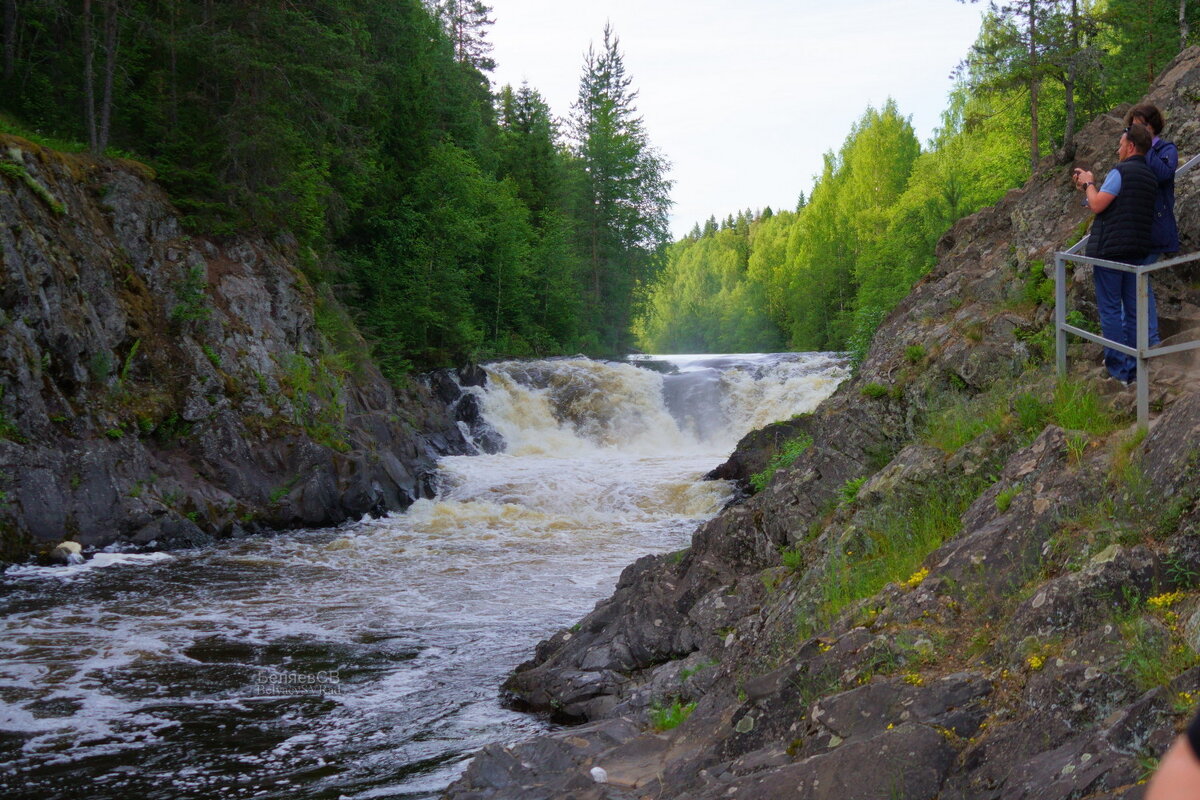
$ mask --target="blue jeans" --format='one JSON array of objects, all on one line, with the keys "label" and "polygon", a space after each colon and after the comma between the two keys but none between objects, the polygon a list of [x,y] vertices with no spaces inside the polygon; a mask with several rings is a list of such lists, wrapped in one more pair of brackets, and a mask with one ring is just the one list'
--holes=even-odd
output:
[{"label": "blue jeans", "polygon": [[[1133,348],[1137,347],[1136,290],[1136,277],[1133,273],[1097,266],[1093,271],[1102,336]],[[1105,364],[1111,377],[1128,382],[1136,378],[1136,359],[1109,348],[1104,348]],[[1149,343],[1152,347],[1160,342],[1154,293],[1148,281],[1148,311]],[[1163,255],[1157,253],[1149,256],[1140,263],[1146,265],[1154,263]]]}]

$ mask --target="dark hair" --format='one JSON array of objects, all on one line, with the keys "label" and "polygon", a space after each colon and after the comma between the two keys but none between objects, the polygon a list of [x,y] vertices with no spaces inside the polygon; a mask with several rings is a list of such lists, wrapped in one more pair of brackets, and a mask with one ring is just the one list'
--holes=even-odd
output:
[{"label": "dark hair", "polygon": [[1138,124],[1133,124],[1125,129],[1125,135],[1130,143],[1133,145],[1138,153],[1143,154],[1148,153],[1152,145],[1153,137],[1150,130],[1145,126]]},{"label": "dark hair", "polygon": [[1129,110],[1125,117],[1125,121],[1126,125],[1132,125],[1135,117],[1141,117],[1149,127],[1155,136],[1161,133],[1165,125],[1163,117],[1160,111],[1154,104],[1145,103],[1136,105]]}]

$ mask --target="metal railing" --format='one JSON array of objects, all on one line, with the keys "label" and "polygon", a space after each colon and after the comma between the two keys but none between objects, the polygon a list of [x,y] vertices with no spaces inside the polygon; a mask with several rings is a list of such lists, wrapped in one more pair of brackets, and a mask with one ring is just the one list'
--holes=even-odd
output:
[{"label": "metal railing", "polygon": [[[1151,348],[1149,344],[1148,309],[1149,298],[1148,287],[1149,273],[1200,259],[1200,251],[1145,265],[1131,265],[1080,255],[1090,235],[1084,237],[1068,250],[1055,254],[1055,296],[1056,362],[1059,379],[1065,379],[1067,372],[1067,333],[1072,334],[1136,358],[1136,393],[1137,423],[1140,428],[1148,428],[1149,406],[1149,359],[1200,348],[1200,340]],[[1129,347],[1067,323],[1066,265],[1067,261],[1106,267],[1136,275],[1136,314],[1137,320],[1136,347]],[[1176,171],[1176,180],[1200,162],[1200,155],[1196,155]]]}]

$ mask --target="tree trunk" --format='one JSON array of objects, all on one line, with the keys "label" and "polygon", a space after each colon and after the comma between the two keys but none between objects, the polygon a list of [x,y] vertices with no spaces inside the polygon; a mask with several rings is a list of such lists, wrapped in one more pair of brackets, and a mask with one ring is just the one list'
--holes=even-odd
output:
[{"label": "tree trunk", "polygon": [[113,99],[113,88],[119,40],[118,4],[117,0],[108,0],[105,4],[105,66],[103,96],[100,114],[100,121],[97,144],[98,148],[97,155],[102,155],[108,145]]},{"label": "tree trunk", "polygon": [[1180,50],[1187,48],[1187,42],[1189,34],[1189,27],[1186,14],[1186,0],[1180,0],[1179,7]]},{"label": "tree trunk", "polygon": [[1076,120],[1075,99],[1074,95],[1079,54],[1079,46],[1077,4],[1078,0],[1071,0],[1070,16],[1071,48],[1070,59],[1068,63],[1067,76],[1064,82],[1065,102],[1064,151],[1068,150],[1072,145]]},{"label": "tree trunk", "polygon": [[1029,0],[1029,45],[1031,124],[1031,172],[1036,170],[1040,158],[1039,145],[1038,116],[1038,97],[1040,86],[1040,77],[1038,73],[1036,42],[1037,29],[1036,24],[1036,0]]},{"label": "tree trunk", "polygon": [[83,30],[85,123],[89,139],[89,148],[94,153],[98,153],[98,141],[95,111],[93,65],[94,58],[92,28],[91,0],[83,0]]},{"label": "tree trunk", "polygon": [[5,0],[3,25],[4,35],[4,60],[3,75],[6,80],[10,80],[14,77],[16,60],[17,13],[16,0]]},{"label": "tree trunk", "polygon": [[178,81],[177,58],[177,41],[178,7],[177,3],[171,2],[171,18],[169,48],[170,96],[170,105],[168,114],[169,130],[172,136],[178,123]]}]

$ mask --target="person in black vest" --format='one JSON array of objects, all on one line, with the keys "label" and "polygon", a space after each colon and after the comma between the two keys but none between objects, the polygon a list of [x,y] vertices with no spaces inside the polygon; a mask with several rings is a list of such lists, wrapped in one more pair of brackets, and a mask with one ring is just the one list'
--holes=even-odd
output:
[{"label": "person in black vest", "polygon": [[[1092,172],[1077,168],[1074,172],[1076,185],[1085,192],[1088,206],[1096,215],[1085,252],[1087,256],[1129,264],[1142,264],[1152,249],[1151,237],[1158,183],[1145,158],[1152,142],[1152,133],[1143,125],[1131,125],[1122,135],[1118,149],[1119,162],[1109,172],[1103,184],[1097,189]],[[1103,337],[1136,348],[1136,333],[1131,341],[1125,331],[1136,331],[1136,280],[1134,274],[1103,267],[1094,267],[1094,276],[1097,302]],[[1136,362],[1122,353],[1105,348],[1105,364],[1111,377],[1129,384],[1135,378]]]},{"label": "person in black vest", "polygon": [[[1146,154],[1147,164],[1158,180],[1158,190],[1151,236],[1151,252],[1142,264],[1150,265],[1167,255],[1178,253],[1180,247],[1177,224],[1174,213],[1174,199],[1175,173],[1178,167],[1178,152],[1175,144],[1160,137],[1166,123],[1160,110],[1154,104],[1144,103],[1131,107],[1125,118],[1126,125],[1138,124],[1146,126],[1152,134],[1152,144]],[[1153,346],[1160,343],[1154,294],[1148,282],[1149,296],[1149,344]]]}]

